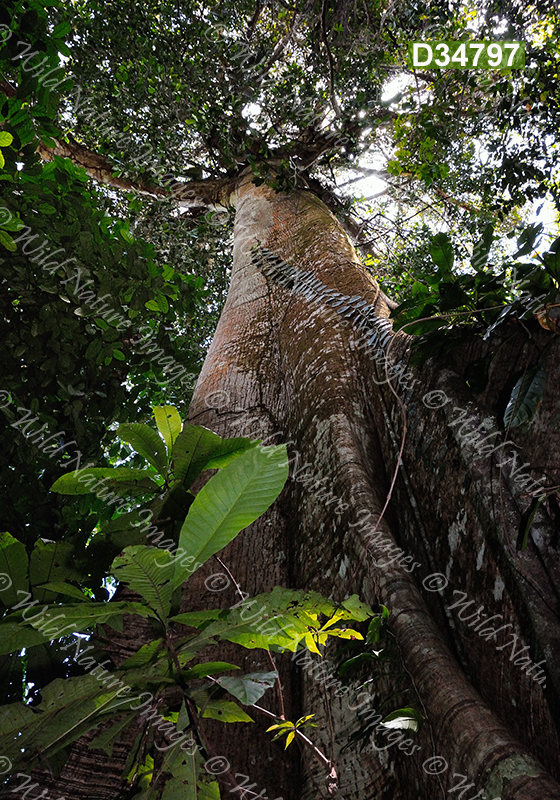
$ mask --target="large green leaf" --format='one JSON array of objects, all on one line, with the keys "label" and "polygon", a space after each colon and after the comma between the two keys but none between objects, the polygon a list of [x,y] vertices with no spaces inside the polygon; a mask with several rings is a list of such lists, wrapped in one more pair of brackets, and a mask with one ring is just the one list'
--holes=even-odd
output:
[{"label": "large green leaf", "polygon": [[162,651],[163,639],[159,638],[144,645],[121,664],[121,669],[132,669],[145,666],[157,658]]},{"label": "large green leaf", "polygon": [[[283,650],[295,651],[302,642],[316,653],[320,652],[314,643],[313,635],[319,643],[324,643],[330,635],[340,636],[340,629],[328,627],[336,622],[353,620],[362,621],[374,615],[373,611],[353,596],[339,605],[315,592],[306,592],[275,587],[272,592],[260,595],[246,600],[237,607],[184,613],[174,616],[171,620],[197,628],[202,632],[196,638],[189,640],[186,646],[192,648],[214,639],[223,639],[239,644],[248,649],[260,648],[268,650],[273,647]],[[357,638],[361,635],[349,630],[347,634]],[[322,617],[327,617],[328,621],[323,625]]]},{"label": "large green leaf", "polygon": [[538,365],[529,370],[518,380],[513,389],[511,396],[504,413],[504,424],[508,430],[532,419],[543,397],[547,374],[544,367]]},{"label": "large green leaf", "polygon": [[49,582],[36,587],[35,588],[37,591],[42,590],[47,590],[56,595],[60,594],[72,597],[81,601],[90,602],[90,598],[76,586],[63,582],[53,581],[55,582]]},{"label": "large green leaf", "polygon": [[[69,542],[44,542],[39,539],[36,543],[30,557],[29,570],[29,580],[33,587],[42,587],[35,589],[35,598],[42,602],[52,602],[58,593],[48,589],[43,585],[52,582],[63,583],[69,580],[79,580],[81,575],[75,568],[74,546]],[[82,596],[85,603],[86,598]]]},{"label": "large green leaf", "polygon": [[172,406],[167,406],[159,407],[153,407],[153,411],[157,426],[166,443],[168,452],[171,452],[175,441],[181,432],[182,424],[179,414],[176,408]]},{"label": "large green leaf", "polygon": [[175,441],[171,454],[170,461],[174,480],[185,483],[186,488],[190,486],[205,466],[210,458],[218,449],[222,442],[221,437],[202,426],[186,425]]},{"label": "large green leaf", "polygon": [[[154,612],[146,606],[139,603],[124,602],[98,603],[85,602],[76,605],[70,604],[50,607],[41,614],[41,606],[35,606],[28,615],[29,619],[26,623],[21,617],[21,611],[9,616],[0,625],[0,655],[17,651],[76,632],[84,632],[100,624],[120,618],[125,614],[136,613],[146,616],[154,616]],[[51,631],[57,631],[57,636],[51,635]]]},{"label": "large green leaf", "polygon": [[156,431],[148,425],[137,423],[128,423],[120,425],[117,431],[117,436],[122,440],[128,443],[156,469],[158,473],[165,476],[167,472],[168,458],[164,443]]},{"label": "large green leaf", "polygon": [[[281,491],[288,476],[288,462],[285,444],[272,447],[257,447],[249,449],[212,477],[198,493],[191,507],[180,532],[179,547],[196,562],[202,564],[228,544],[237,534],[260,516],[274,501]],[[178,586],[190,575],[189,567],[182,567],[177,562],[173,585]]]},{"label": "large green leaf", "polygon": [[433,238],[430,244],[429,249],[430,255],[433,261],[437,266],[442,274],[450,274],[452,270],[454,259],[453,247],[447,233],[438,233]]},{"label": "large green leaf", "polygon": [[246,705],[252,705],[259,701],[266,691],[273,686],[279,674],[273,670],[269,672],[260,672],[250,673],[239,677],[235,676],[226,676],[218,679],[218,683],[234,697]]},{"label": "large green leaf", "polygon": [[206,662],[204,663],[195,665],[195,666],[185,671],[183,676],[185,680],[192,680],[220,673],[221,672],[239,669],[239,666],[224,662]]},{"label": "large green leaf", "polygon": [[[71,495],[86,494],[97,491],[97,482],[105,478],[110,478],[103,485],[119,494],[141,493],[158,490],[158,486],[150,479],[156,474],[154,470],[142,470],[125,467],[118,467],[114,468],[90,468],[82,470],[77,476],[72,472],[61,476],[51,487],[51,491]],[[86,478],[95,478],[96,482],[90,481]]]},{"label": "large green leaf", "polygon": [[0,537],[0,602],[9,607],[18,603],[21,598],[17,595],[17,591],[28,591],[28,559],[24,545],[7,532],[1,532]]},{"label": "large green leaf", "polygon": [[205,466],[205,469],[215,469],[222,468],[247,450],[258,445],[258,441],[253,441],[244,437],[239,437],[223,440],[215,452]]},{"label": "large green leaf", "polygon": [[216,434],[202,426],[186,425],[175,441],[171,457],[173,475],[175,480],[183,483],[189,488],[203,469],[213,469],[222,468],[248,449],[257,445],[258,442],[242,437],[223,440]]},{"label": "large green leaf", "polygon": [[220,794],[218,785],[204,769],[204,760],[196,748],[191,756],[176,748],[167,751],[162,768],[162,772],[167,772],[172,776],[166,783],[162,794],[159,800],[219,800]]},{"label": "large green leaf", "polygon": [[141,545],[126,547],[123,554],[116,557],[112,565],[112,572],[118,580],[129,585],[131,589],[141,595],[162,620],[166,618],[169,612],[173,590],[172,581],[175,565],[169,557],[169,552],[151,546]]},{"label": "large green leaf", "polygon": [[40,752],[50,759],[78,738],[112,715],[117,708],[121,709],[123,700],[116,695],[120,687],[107,688],[93,675],[88,674],[74,678],[56,679],[41,690],[42,701],[34,718],[22,729],[21,734],[16,743],[17,750],[12,752],[18,759],[22,757],[27,767],[32,764],[32,760]]},{"label": "large green leaf", "polygon": [[47,636],[41,632],[34,629],[28,625],[23,625],[16,622],[7,621],[0,624],[0,655],[12,653],[18,653],[24,648],[29,648],[33,646],[49,640]]}]

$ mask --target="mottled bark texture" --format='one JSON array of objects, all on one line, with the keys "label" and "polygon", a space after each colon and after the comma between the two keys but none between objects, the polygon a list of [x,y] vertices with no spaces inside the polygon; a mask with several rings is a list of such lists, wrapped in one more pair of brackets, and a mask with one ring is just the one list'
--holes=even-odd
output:
[{"label": "mottled bark texture", "polygon": [[[411,756],[393,746],[381,752],[340,750],[357,724],[357,706],[366,699],[339,698],[295,665],[291,667],[304,686],[299,704],[296,691],[288,715],[316,712],[321,726],[312,733],[338,767],[341,797],[407,798],[456,796],[530,800],[560,798],[558,729],[559,649],[557,544],[547,502],[542,504],[527,551],[518,553],[515,546],[520,520],[532,500],[498,463],[514,449],[508,446],[483,458],[472,452],[456,419],[471,401],[472,430],[486,419],[486,436],[494,431],[504,396],[520,372],[551,342],[543,356],[549,367],[548,388],[537,418],[516,440],[524,473],[548,476],[545,485],[558,484],[557,340],[536,326],[514,326],[499,353],[496,342],[473,345],[414,372],[418,382],[392,392],[380,363],[384,345],[395,362],[407,363],[409,338],[387,332],[388,306],[377,285],[359,261],[344,231],[319,199],[306,192],[285,196],[247,182],[238,190],[233,271],[230,293],[192,401],[190,419],[226,435],[276,436],[268,441],[286,442],[296,471],[273,510],[241,535],[224,553],[225,561],[244,590],[253,594],[278,584],[316,589],[339,600],[354,592],[376,609],[381,602],[391,610],[390,625],[399,645],[410,691],[404,703],[418,707],[428,717]],[[267,747],[262,733],[261,747],[251,753],[252,780],[276,796],[310,798],[328,796],[326,771],[304,750],[302,790],[295,780],[286,784],[267,759],[283,759],[280,747]],[[464,380],[467,367],[488,353],[495,353],[486,390],[476,398]],[[247,763],[250,731],[230,733],[228,759]],[[397,462],[406,415],[407,425],[403,456],[391,502],[372,538]],[[528,653],[533,662],[545,661],[546,689],[522,670]],[[383,546],[394,540],[405,552],[398,565]],[[494,629],[507,625],[493,637],[479,635],[491,626],[472,625],[494,616]],[[438,765],[432,757],[443,756],[449,767],[435,776]],[[373,332],[377,345],[364,347],[366,327]],[[391,689],[386,684],[372,703],[378,706]],[[424,578],[442,572],[440,592],[432,580]],[[489,441],[498,444],[507,438],[500,433]],[[463,599],[470,606],[448,609]]]}]

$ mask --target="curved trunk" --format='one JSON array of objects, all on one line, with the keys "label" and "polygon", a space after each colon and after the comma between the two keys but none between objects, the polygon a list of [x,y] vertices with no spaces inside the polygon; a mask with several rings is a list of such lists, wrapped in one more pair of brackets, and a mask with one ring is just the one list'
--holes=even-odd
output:
[{"label": "curved trunk", "polygon": [[[483,354],[475,343],[457,362],[430,366],[387,383],[381,357],[390,349],[388,363],[407,364],[408,336],[391,334],[385,297],[360,262],[343,230],[321,201],[306,192],[285,196],[247,182],[238,191],[233,275],[230,292],[192,402],[190,419],[227,435],[252,435],[286,442],[296,471],[272,513],[248,529],[226,550],[223,558],[244,590],[252,594],[278,584],[316,589],[339,600],[354,592],[375,608],[382,602],[391,612],[390,625],[399,645],[410,691],[404,704],[418,707],[428,719],[410,756],[398,747],[340,754],[366,696],[353,703],[303,672],[302,711],[321,714],[316,736],[338,767],[341,796],[418,797],[467,789],[478,797],[513,799],[560,798],[559,776],[558,715],[558,597],[550,523],[544,512],[538,520],[538,544],[519,554],[514,547],[521,513],[530,504],[526,488],[495,467],[510,445],[482,458],[464,436],[479,425],[476,409],[464,414],[469,392],[460,371]],[[484,437],[496,432],[487,413],[511,375],[508,358],[528,363],[552,335],[534,330],[525,343],[522,329],[503,350],[495,378],[479,404],[480,423],[486,416]],[[277,786],[269,791],[300,797],[329,796],[328,771],[304,752],[305,788]],[[542,440],[535,451],[533,479],[555,467],[552,455],[545,464],[541,457],[549,451],[556,397],[549,389],[536,431]],[[403,457],[389,507],[381,518],[404,436]],[[390,695],[390,680],[370,703],[374,705]],[[240,755],[248,745],[238,736],[230,758]],[[546,660],[546,687],[534,663]],[[553,347],[545,355],[553,365]]]}]

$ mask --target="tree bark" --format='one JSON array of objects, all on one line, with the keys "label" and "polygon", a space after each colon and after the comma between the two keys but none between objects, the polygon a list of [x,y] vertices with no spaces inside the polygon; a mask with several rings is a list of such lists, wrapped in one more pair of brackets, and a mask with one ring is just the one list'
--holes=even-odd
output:
[{"label": "tree bark", "polygon": [[[387,333],[388,306],[336,220],[316,197],[303,192],[286,197],[248,182],[238,190],[234,261],[230,293],[194,395],[189,418],[227,435],[259,435],[289,442],[289,454],[299,453],[300,480],[292,479],[271,517],[251,527],[225,551],[224,559],[246,592],[267,590],[272,581],[319,590],[340,599],[354,592],[375,608],[386,604],[411,689],[406,704],[417,706],[428,717],[413,756],[394,749],[339,756],[357,713],[303,675],[303,712],[323,712],[318,737],[338,765],[342,797],[380,796],[407,798],[452,792],[463,775],[473,794],[509,799],[560,798],[558,780],[558,571],[550,521],[543,512],[536,543],[522,554],[514,549],[521,505],[529,505],[504,474],[496,486],[496,456],[474,461],[454,420],[472,397],[460,373],[481,354],[474,345],[458,362],[431,364],[416,373],[418,382],[397,400],[371,348],[361,347],[366,326],[398,361],[408,362],[409,337]],[[513,374],[507,359],[528,363],[552,336],[535,330],[526,343],[518,332],[495,366],[497,384],[488,389],[472,413],[484,419]],[[546,435],[559,439],[552,422],[559,412],[553,390],[548,388],[537,424],[540,438],[534,469],[554,468]],[[485,619],[500,613],[507,632],[488,642],[461,620],[467,613],[449,609],[463,594]],[[328,796],[326,771],[303,753],[307,781],[300,797]],[[546,690],[513,663],[519,650],[529,642],[533,663],[546,658]],[[403,432],[403,411],[409,417],[402,460],[392,499],[366,554],[367,536],[376,527],[395,469]],[[328,493],[301,488],[301,466],[308,462],[316,479],[327,478]],[[386,542],[395,542],[415,561],[387,563]],[[428,774],[435,755],[445,758],[448,768],[439,775]],[[442,572],[447,585],[436,593],[426,575]],[[436,391],[444,392],[448,400],[440,409],[428,406]],[[553,371],[557,340],[547,355]],[[524,642],[503,647],[516,634]],[[526,453],[527,435],[517,438]]]}]

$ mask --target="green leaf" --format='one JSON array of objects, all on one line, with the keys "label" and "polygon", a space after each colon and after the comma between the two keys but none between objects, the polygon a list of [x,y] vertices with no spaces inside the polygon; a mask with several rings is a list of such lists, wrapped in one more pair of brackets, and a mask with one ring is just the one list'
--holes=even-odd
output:
[{"label": "green leaf", "polygon": [[432,259],[443,275],[451,273],[454,261],[453,247],[447,233],[438,233],[433,238],[429,247],[429,252]]},{"label": "green leaf", "polygon": [[121,669],[131,669],[145,666],[154,660],[154,659],[162,649],[163,639],[159,638],[142,646],[139,650],[127,659],[121,664]]},{"label": "green leaf", "polygon": [[117,436],[122,440],[128,443],[156,469],[158,473],[165,477],[167,473],[167,464],[168,460],[165,446],[161,438],[155,430],[147,425],[139,423],[128,423],[121,424],[117,430]]},{"label": "green leaf", "polygon": [[176,481],[184,482],[187,487],[191,486],[211,457],[218,449],[222,442],[221,437],[202,426],[186,425],[177,437],[172,448],[170,459],[171,471]]},{"label": "green leaf", "polygon": [[218,683],[232,695],[246,705],[251,705],[257,703],[267,690],[273,686],[278,676],[278,672],[272,671],[270,672],[260,672],[247,674],[239,677],[235,676],[227,676],[218,679]]},{"label": "green leaf", "polygon": [[[137,613],[143,616],[154,615],[147,607],[137,603],[121,602],[123,603],[82,603],[75,606],[70,604],[52,607],[33,620],[33,614],[39,614],[35,606],[27,622],[13,620],[9,617],[0,626],[0,655],[10,653],[68,635],[75,632],[84,632],[100,624],[107,622],[128,613]],[[11,615],[19,620],[21,613]],[[58,635],[51,635],[55,630]]]},{"label": "green leaf", "polygon": [[65,22],[58,23],[55,27],[52,33],[53,38],[62,38],[66,36],[71,31],[71,27],[68,22],[64,21]]},{"label": "green leaf", "polygon": [[[285,444],[272,447],[258,447],[249,449],[213,476],[197,494],[181,529],[178,548],[202,564],[228,544],[237,534],[264,513],[280,493],[288,476],[288,463]],[[173,587],[179,586],[191,572],[177,564]]]},{"label": "green leaf", "polygon": [[16,591],[28,591],[28,559],[25,546],[6,531],[0,535],[0,600],[7,608],[16,604],[21,600]]},{"label": "green leaf", "polygon": [[[360,600],[358,595],[354,594],[341,603],[342,608],[349,612],[344,618],[356,621],[364,621],[372,616],[373,612],[371,608]],[[383,605],[382,608],[386,611],[388,617],[388,612]]]},{"label": "green leaf", "polygon": [[397,729],[418,731],[423,723],[423,717],[416,709],[410,708],[402,708],[391,713],[379,724],[384,727]]},{"label": "green leaf", "polygon": [[258,445],[258,441],[253,441],[247,438],[241,437],[223,440],[216,451],[205,465],[205,469],[218,469],[228,465],[234,459],[245,452],[249,449]]},{"label": "green leaf", "polygon": [[111,570],[118,580],[129,585],[131,589],[141,595],[163,621],[169,613],[173,589],[171,582],[175,567],[173,560],[168,558],[169,553],[153,547],[144,545],[125,547],[123,554],[116,557],[112,564]]},{"label": "green leaf", "polygon": [[531,530],[535,516],[542,502],[546,499],[546,495],[538,498],[533,498],[530,506],[527,512],[523,516],[521,520],[519,532],[516,544],[516,549],[523,551],[527,548],[529,534]]},{"label": "green leaf", "polygon": [[360,654],[341,663],[338,668],[338,672],[341,677],[345,675],[348,671],[369,661],[373,661],[379,659],[379,654],[367,652]]},{"label": "green leaf", "polygon": [[[35,591],[36,599],[42,602],[48,602],[54,600],[54,595],[47,589],[39,589],[38,586],[51,582],[65,582],[69,580],[77,580],[82,577],[75,567],[75,561],[74,546],[69,542],[62,541],[56,542],[44,542],[38,539],[31,554],[29,566],[29,579],[32,586],[37,587]],[[88,599],[82,595],[80,599],[84,602]]]},{"label": "green leaf", "polygon": [[[0,229],[0,243],[9,251],[14,253],[17,249],[17,245],[9,234],[4,231]],[[3,167],[3,157],[0,152],[0,168]]]},{"label": "green leaf", "polygon": [[[64,474],[52,485],[51,490],[62,494],[75,495],[92,493],[104,486],[109,488],[119,494],[138,494],[158,491],[158,486],[150,478],[157,473],[153,470],[143,470],[124,467],[115,468],[89,468],[81,470],[77,476],[72,472]],[[105,478],[110,478],[103,485],[98,482]]]},{"label": "green leaf", "polygon": [[36,586],[36,590],[47,590],[50,592],[57,594],[61,594],[72,597],[81,601],[90,602],[90,598],[83,593],[79,588],[64,582],[50,582]]},{"label": "green leaf", "polygon": [[19,652],[24,648],[29,648],[33,646],[49,640],[48,636],[37,630],[35,630],[31,627],[14,622],[6,621],[0,625],[0,655]]},{"label": "green leaf", "polygon": [[221,468],[250,448],[255,446],[259,443],[243,437],[222,440],[219,436],[202,426],[185,425],[174,444],[171,456],[172,471],[175,481],[184,482],[185,486],[189,487],[203,470]]},{"label": "green leaf", "polygon": [[96,749],[101,750],[109,756],[112,756],[113,747],[120,738],[122,733],[132,722],[137,716],[139,712],[134,712],[124,716],[93,739],[88,745],[88,749]]},{"label": "green leaf", "polygon": [[153,411],[157,426],[166,443],[168,452],[171,452],[175,441],[181,432],[182,424],[179,414],[176,408],[172,406],[165,406],[163,407],[154,407]]},{"label": "green leaf", "polygon": [[488,223],[483,230],[481,238],[473,247],[471,263],[474,268],[480,271],[484,266],[487,260],[490,249],[493,239],[494,231],[494,227],[492,223]]},{"label": "green leaf", "polygon": [[5,147],[10,145],[13,141],[13,135],[8,132],[0,131],[0,147]]},{"label": "green leaf", "polygon": [[8,738],[12,733],[16,735],[23,730],[35,719],[36,715],[31,708],[23,703],[16,702],[0,707],[0,738]]},{"label": "green leaf", "polygon": [[104,719],[103,715],[122,705],[122,698],[117,698],[118,688],[107,689],[92,675],[86,675],[75,678],[56,679],[41,690],[42,704],[37,708],[42,712],[35,715],[35,720],[24,729],[17,743],[20,748],[27,748],[26,764],[36,756],[38,750],[50,759],[86,732],[96,727]]},{"label": "green leaf", "polygon": [[469,296],[458,283],[441,282],[439,285],[440,302],[439,309],[443,312],[459,308],[468,304],[470,299]]},{"label": "green leaf", "polygon": [[208,663],[199,664],[185,671],[184,676],[185,680],[192,680],[205,677],[234,669],[240,669],[240,667],[226,662],[206,662]]},{"label": "green leaf", "polygon": [[177,749],[172,749],[166,753],[161,771],[172,775],[171,779],[166,781],[164,789],[159,800],[220,800],[219,784],[209,776],[204,769],[204,760],[199,752],[195,751],[192,756]]},{"label": "green leaf", "polygon": [[219,720],[226,723],[241,722],[253,722],[254,720],[249,716],[235,703],[230,701],[215,699],[210,699],[205,706],[201,717]]},{"label": "green leaf", "polygon": [[533,418],[543,397],[547,374],[544,367],[538,365],[528,370],[518,381],[513,388],[511,396],[504,413],[504,425],[509,429],[520,425]]},{"label": "green leaf", "polygon": [[121,228],[119,232],[122,238],[129,244],[133,244],[135,240],[134,241],[134,236],[128,230],[124,228]]}]

